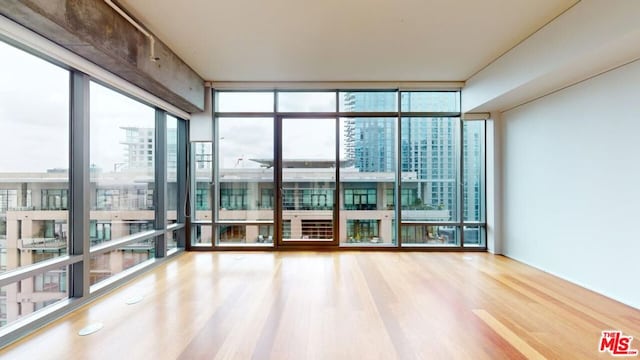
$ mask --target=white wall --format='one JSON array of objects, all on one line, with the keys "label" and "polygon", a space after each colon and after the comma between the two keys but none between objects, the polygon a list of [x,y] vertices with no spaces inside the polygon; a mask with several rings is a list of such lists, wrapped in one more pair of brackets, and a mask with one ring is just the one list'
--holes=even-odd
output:
[{"label": "white wall", "polygon": [[640,60],[627,65],[502,114],[503,198],[503,254],[640,309],[640,167]]}]

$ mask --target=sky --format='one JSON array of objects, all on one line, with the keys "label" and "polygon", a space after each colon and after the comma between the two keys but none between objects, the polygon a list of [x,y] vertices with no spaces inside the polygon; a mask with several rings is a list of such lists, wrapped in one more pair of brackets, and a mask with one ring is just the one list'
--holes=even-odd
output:
[{"label": "sky", "polygon": [[0,41],[0,122],[0,172],[24,172],[28,171],[41,172],[51,168],[68,168],[69,72],[14,48]]},{"label": "sky", "polygon": [[[0,135],[0,172],[44,172],[48,169],[59,168],[68,169],[69,133],[69,75],[68,71],[0,41]],[[112,171],[125,161],[125,147],[122,143],[126,134],[122,127],[153,128],[155,119],[154,109],[96,83],[92,82],[90,88],[90,163],[104,171]],[[219,120],[220,161],[222,167],[260,167],[257,163],[248,160],[254,158],[273,159],[273,119],[234,119]],[[335,157],[335,119],[285,119],[283,127],[283,154],[285,158],[306,159],[331,159]],[[334,92],[322,93],[289,92],[279,94],[279,111],[302,112],[330,112],[336,109],[336,98]],[[249,93],[223,93],[218,100],[220,111],[273,111],[273,92]]]},{"label": "sky", "polygon": [[[273,118],[219,118],[219,159],[221,168],[252,168],[259,167],[258,163],[252,162],[248,159],[273,159]],[[306,119],[284,118],[283,123],[283,159],[309,159],[324,160],[335,159],[335,119]],[[278,98],[278,110],[284,112],[335,112],[336,104],[335,92],[321,93],[297,92],[281,93]],[[218,94],[218,111],[225,112],[273,112],[274,92],[227,92]],[[343,125],[339,125],[342,134]]]},{"label": "sky", "polygon": [[[59,168],[68,169],[69,135],[69,72],[59,67],[0,41],[0,132],[0,172],[44,172],[48,169]],[[154,109],[112,90],[92,82],[90,86],[90,147],[90,163],[106,171],[112,170],[125,161],[125,146],[121,144],[125,139],[126,132],[121,127],[153,127],[155,120]],[[176,122],[167,121],[174,126]]]},{"label": "sky", "polygon": [[92,82],[90,88],[90,117],[91,121],[90,128],[91,137],[90,142],[91,151],[90,162],[105,171],[112,171],[125,161],[125,146],[121,144],[126,138],[126,131],[121,127],[155,128],[155,110],[149,106],[139,103],[134,100],[96,83]]}]

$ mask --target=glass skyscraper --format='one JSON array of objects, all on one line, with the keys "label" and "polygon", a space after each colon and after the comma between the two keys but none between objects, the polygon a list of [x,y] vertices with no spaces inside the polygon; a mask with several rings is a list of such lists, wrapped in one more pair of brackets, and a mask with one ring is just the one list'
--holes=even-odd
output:
[{"label": "glass skyscraper", "polygon": [[[459,172],[458,154],[459,130],[460,122],[458,117],[434,116],[401,117],[401,136],[400,141],[402,178],[416,180],[402,185],[402,208],[412,210],[439,210],[446,209],[450,211],[450,220],[455,220],[458,199],[456,186]],[[359,117],[344,122],[346,156],[353,161],[355,168],[362,172],[393,172],[396,152],[396,129],[387,118]],[[459,112],[459,92],[400,92],[400,107],[402,112],[446,113]],[[398,99],[397,93],[379,92],[345,92],[342,99],[345,112],[375,112],[396,111]],[[463,174],[465,183],[463,215],[467,219],[480,219],[480,181],[477,169],[470,169]],[[465,156],[474,156],[474,161],[481,153],[481,127],[464,124],[463,152]],[[465,166],[471,161],[465,161]]]}]

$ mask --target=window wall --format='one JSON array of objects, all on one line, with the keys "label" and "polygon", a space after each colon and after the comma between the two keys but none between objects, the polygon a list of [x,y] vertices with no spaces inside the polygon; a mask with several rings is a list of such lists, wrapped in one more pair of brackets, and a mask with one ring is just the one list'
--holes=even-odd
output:
[{"label": "window wall", "polygon": [[[54,65],[0,41],[0,125],[0,132],[3,138],[0,144],[0,273],[11,273],[30,265],[66,255],[69,237],[68,216],[68,203],[69,176],[68,167],[69,145],[69,71]],[[0,327],[14,322],[46,305],[68,297],[66,286],[50,286],[54,269],[1,286],[0,297]],[[56,281],[62,285],[66,284],[66,268],[56,269]],[[18,299],[29,299],[34,292],[38,292],[38,302],[23,301]],[[36,92],[33,84],[38,84]]]},{"label": "window wall", "polygon": [[[55,65],[0,40],[0,131],[5,137],[0,143],[0,169],[0,345],[11,336],[9,328],[27,332],[31,323],[46,313],[65,311],[59,306],[51,307],[65,299],[71,303],[106,291],[140,268],[150,264],[149,260],[167,256],[166,247],[177,248],[177,240],[170,247],[168,241],[184,231],[177,215],[179,189],[177,185],[177,169],[186,166],[186,151],[178,155],[177,127],[184,126],[184,120],[167,116],[166,112],[143,103],[133,96],[105,86],[87,75]],[[89,263],[90,273],[81,272],[85,263]],[[156,155],[166,152],[161,164]],[[167,140],[157,141],[161,134]]]},{"label": "window wall", "polygon": [[[313,236],[333,239],[342,246],[432,247],[436,248],[485,247],[484,184],[485,121],[463,121],[460,117],[460,91],[408,91],[386,90],[322,91],[220,91],[215,91],[213,153],[218,157],[213,167],[213,175],[195,186],[196,208],[211,200],[213,220],[202,225],[214,227],[211,246],[230,245],[254,246],[270,236],[275,246],[288,246],[291,240],[306,240]],[[273,235],[262,234],[261,225],[276,227]],[[318,131],[316,124],[320,120],[331,128]],[[338,183],[327,187],[316,184],[330,184],[337,175]]]}]

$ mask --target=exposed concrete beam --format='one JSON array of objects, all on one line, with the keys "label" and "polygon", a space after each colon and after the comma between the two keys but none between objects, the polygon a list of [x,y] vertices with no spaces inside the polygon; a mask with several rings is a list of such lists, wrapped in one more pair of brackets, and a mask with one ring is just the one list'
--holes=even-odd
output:
[{"label": "exposed concrete beam", "polygon": [[640,13],[640,1],[630,0],[603,1],[599,0],[583,0],[474,76],[467,81],[462,93],[462,112],[479,112],[502,111],[534,99],[639,58],[640,54],[640,23],[637,18]]},{"label": "exposed concrete beam", "polygon": [[138,86],[183,110],[190,113],[204,111],[204,80],[165,45],[157,39],[155,43],[155,56],[159,57],[158,62],[151,61],[149,41],[143,34],[102,0],[1,0],[0,5],[0,14],[12,20]]}]

